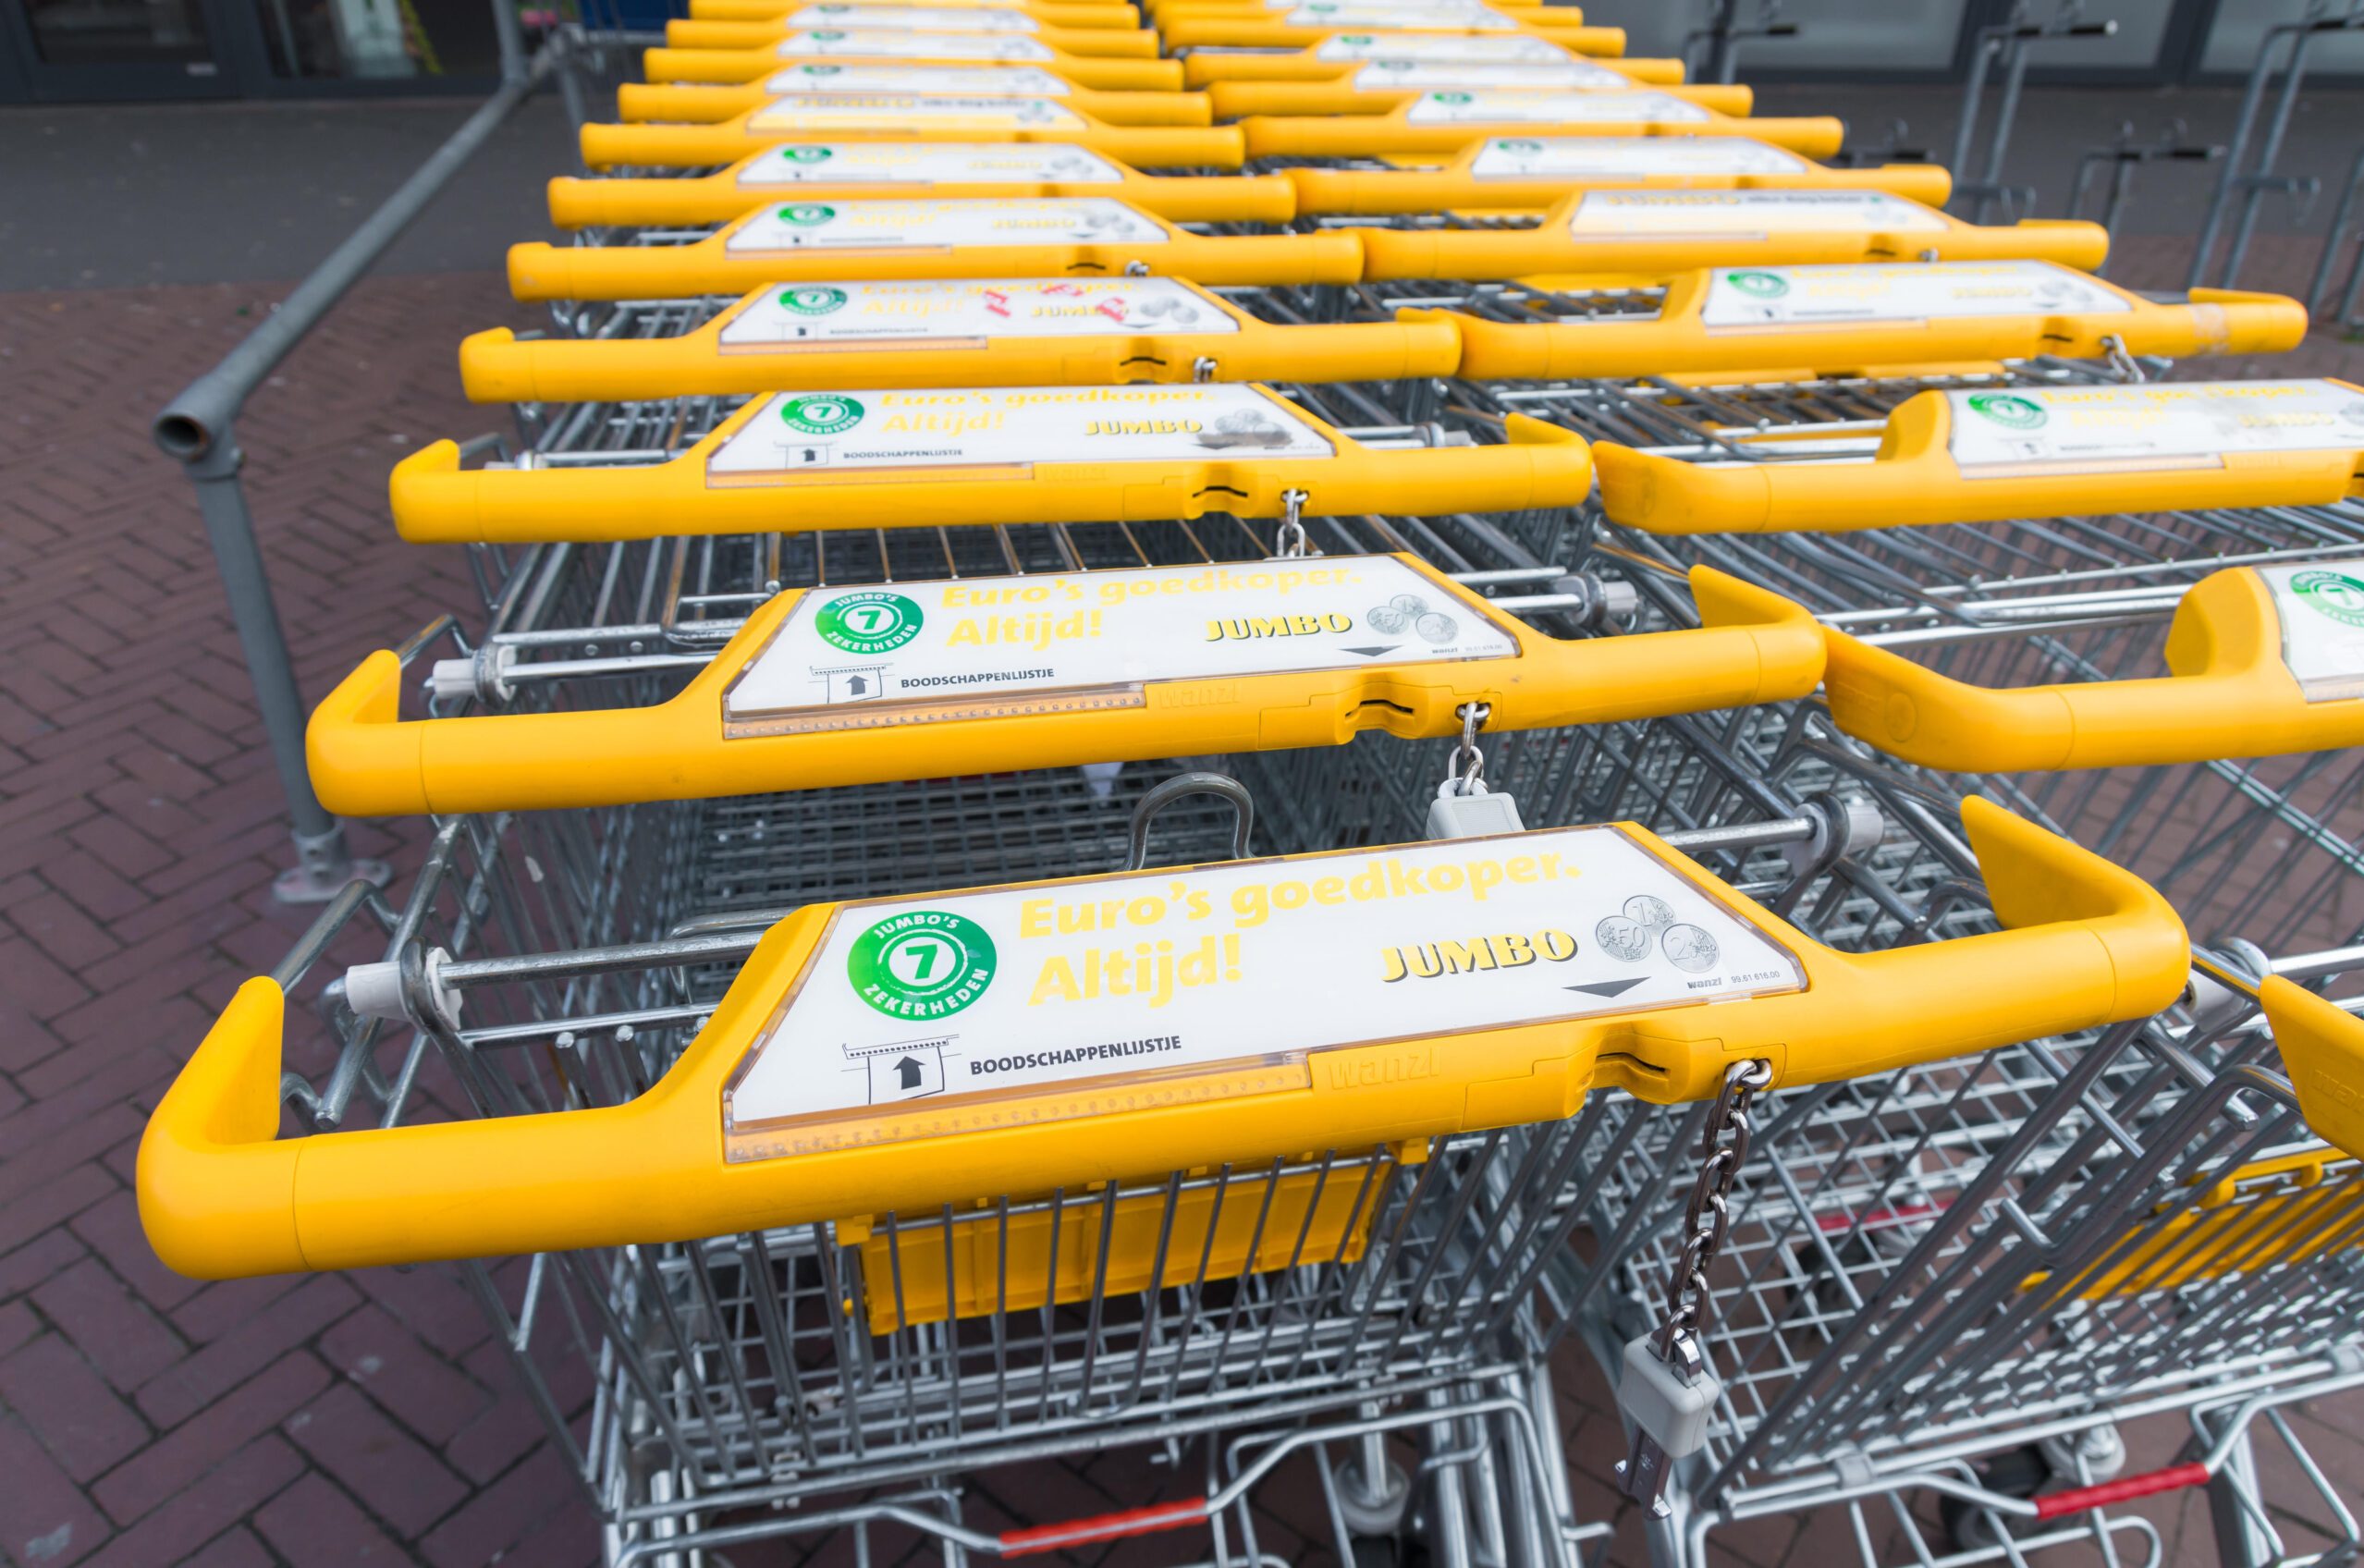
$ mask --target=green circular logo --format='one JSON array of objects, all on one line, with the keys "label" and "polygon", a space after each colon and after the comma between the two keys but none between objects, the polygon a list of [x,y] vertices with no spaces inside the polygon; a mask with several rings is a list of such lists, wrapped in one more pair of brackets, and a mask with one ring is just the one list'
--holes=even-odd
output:
[{"label": "green circular logo", "polygon": [[1474,94],[1466,92],[1436,92],[1428,95],[1432,102],[1448,104],[1464,104],[1474,101]]},{"label": "green circular logo", "polygon": [[1737,271],[1726,274],[1726,279],[1731,286],[1746,294],[1761,299],[1775,299],[1785,295],[1789,290],[1789,284],[1778,275],[1760,271]]},{"label": "green circular logo", "polygon": [[2048,413],[2040,405],[2026,398],[2005,393],[1972,394],[1966,401],[1973,411],[1996,423],[2016,430],[2034,430],[2048,423]]},{"label": "green circular logo", "polygon": [[802,164],[814,164],[827,161],[834,156],[834,150],[830,147],[815,145],[794,145],[784,147],[780,150],[780,155],[792,162]]},{"label": "green circular logo", "polygon": [[845,290],[826,285],[790,288],[780,297],[780,303],[790,311],[802,315],[821,315],[833,312],[847,304],[849,297]]},{"label": "green circular logo", "polygon": [[815,435],[833,435],[851,428],[864,419],[864,406],[851,398],[839,395],[822,394],[789,398],[779,410],[784,423],[801,434]]},{"label": "green circular logo", "polygon": [[848,957],[848,978],[860,998],[875,1010],[900,1019],[930,1020],[959,1012],[976,1001],[988,987],[998,962],[994,943],[981,926],[965,917],[945,912],[922,910],[901,913],[876,923],[854,940]]},{"label": "green circular logo", "polygon": [[2318,570],[2300,571],[2290,580],[2289,588],[2305,605],[2330,619],[2352,627],[2364,627],[2364,581],[2335,570]]},{"label": "green circular logo", "polygon": [[1505,139],[1496,141],[1493,144],[1496,150],[1513,156],[1533,156],[1544,152],[1544,144],[1539,141],[1525,139]]},{"label": "green circular logo", "polygon": [[823,203],[800,203],[780,208],[779,217],[784,221],[796,227],[810,227],[827,223],[836,216],[836,208]]},{"label": "green circular logo", "polygon": [[841,596],[827,603],[815,616],[815,631],[825,641],[844,651],[865,655],[886,653],[903,646],[916,637],[924,622],[920,606],[908,597],[884,591],[869,591]]}]

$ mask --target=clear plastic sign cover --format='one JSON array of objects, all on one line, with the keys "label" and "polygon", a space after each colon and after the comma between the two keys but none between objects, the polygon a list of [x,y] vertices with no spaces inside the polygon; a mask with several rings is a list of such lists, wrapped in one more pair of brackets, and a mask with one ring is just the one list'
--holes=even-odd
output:
[{"label": "clear plastic sign cover", "polygon": [[1941,232],[1947,227],[1941,214],[1892,194],[1873,190],[1808,190],[1720,191],[1593,191],[1581,196],[1569,223],[1570,232],[1591,239],[1652,239],[1688,236],[1738,238],[1776,233],[1823,232]]},{"label": "clear plastic sign cover", "polygon": [[779,95],[910,93],[932,97],[1025,97],[1052,98],[1068,96],[1072,91],[1066,81],[1035,67],[1021,66],[894,66],[805,62],[776,73],[766,84],[766,91]]},{"label": "clear plastic sign cover", "polygon": [[870,281],[783,285],[764,291],[723,325],[718,340],[723,350],[757,350],[804,344],[911,343],[971,343],[1003,337],[1086,337],[1154,333],[1236,334],[1238,319],[1182,282],[1161,277],[1151,278]]},{"label": "clear plastic sign cover", "polygon": [[1514,32],[1520,29],[1509,17],[1487,7],[1431,5],[1416,7],[1399,7],[1344,0],[1317,0],[1285,11],[1281,19],[1290,26],[1353,29],[1417,29],[1480,32]]},{"label": "clear plastic sign cover", "polygon": [[2364,558],[2258,568],[2273,601],[2281,622],[2283,657],[2309,703],[2364,698]]},{"label": "clear plastic sign cover", "polygon": [[917,32],[892,29],[870,28],[863,29],[805,29],[790,33],[777,47],[781,58],[825,58],[834,56],[1047,62],[1057,57],[1048,46],[1028,37],[986,31]]},{"label": "clear plastic sign cover", "polygon": [[1570,58],[1552,63],[1515,63],[1385,58],[1368,61],[1354,73],[1353,85],[1361,91],[1463,87],[1492,87],[1537,90],[1612,91],[1631,88],[1631,81],[1618,73],[1587,61]]},{"label": "clear plastic sign cover", "polygon": [[1519,64],[1548,64],[1564,62],[1574,58],[1562,46],[1537,37],[1439,34],[1394,31],[1338,34],[1324,40],[1315,50],[1317,59],[1343,62],[1380,60]]},{"label": "clear plastic sign cover", "polygon": [[1824,264],[1719,269],[1712,274],[1700,317],[1709,327],[1764,327],[1831,323],[1900,322],[1982,316],[2124,313],[2134,309],[2130,300],[2085,276],[2047,261],[2006,261]]},{"label": "clear plastic sign cover", "polygon": [[737,182],[745,187],[827,184],[935,185],[1011,183],[1120,184],[1124,171],[1106,159],[1081,147],[1043,143],[984,143],[855,141],[838,143],[793,143],[769,149],[741,170]]},{"label": "clear plastic sign cover", "polygon": [[1033,33],[1039,31],[1038,24],[1023,11],[996,8],[950,8],[847,4],[824,4],[804,6],[791,13],[788,19],[793,28],[879,29],[905,31],[974,32],[978,31]]},{"label": "clear plastic sign cover", "polygon": [[[1304,11],[1333,18],[1349,11],[1370,13],[1374,17],[1401,18],[1410,16],[1443,15],[1492,17],[1500,15],[1482,0],[1262,0],[1263,7],[1269,11]],[[1400,19],[1393,23],[1353,23],[1360,26],[1413,25]]]},{"label": "clear plastic sign cover", "polygon": [[1434,90],[1415,100],[1403,116],[1409,124],[1535,123],[1539,124],[1612,123],[1705,123],[1712,117],[1704,108],[1663,93],[1646,91],[1573,92],[1574,91]]},{"label": "clear plastic sign cover", "polygon": [[1744,137],[1623,137],[1495,138],[1487,141],[1471,165],[1470,175],[1478,179],[1647,176],[1733,176],[1799,173],[1814,166],[1788,151]]},{"label": "clear plastic sign cover", "polygon": [[1007,467],[1047,463],[1172,462],[1211,459],[1325,459],[1335,455],[1331,444],[1293,408],[1249,386],[1127,386],[778,394],[770,398],[715,451],[706,467],[710,484],[750,484],[810,471]]},{"label": "clear plastic sign cover", "polygon": [[1956,464],[1972,478],[2036,464],[2071,472],[2080,468],[2147,469],[2218,465],[2224,454],[2364,449],[2364,391],[2326,379],[1946,393],[1951,406],[1950,452]]},{"label": "clear plastic sign cover", "polygon": [[724,695],[726,734],[764,734],[846,729],[1017,713],[1031,715],[1143,706],[1146,683],[1512,657],[1519,652],[1516,637],[1412,568],[1390,557],[1329,557],[936,582],[809,592]]},{"label": "clear plastic sign cover", "polygon": [[[1795,957],[1616,826],[1602,826],[846,905],[733,1075],[723,1103],[727,1159],[750,1160],[1316,1085],[1329,1093],[1444,1073],[1459,1035],[1800,990],[1806,978]],[[1328,1051],[1378,1043],[1400,1047],[1384,1059],[1326,1063]]]},{"label": "clear plastic sign cover", "polygon": [[776,252],[833,248],[930,248],[1085,243],[1163,244],[1169,233],[1154,220],[1113,198],[1074,198],[807,202],[789,203],[756,214],[728,234],[724,248],[730,253]]},{"label": "clear plastic sign cover", "polygon": [[844,94],[783,96],[752,114],[749,123],[752,130],[805,135],[889,125],[897,129],[953,130],[1084,129],[1085,122],[1072,110],[1050,99],[938,96],[898,92],[874,95]]}]

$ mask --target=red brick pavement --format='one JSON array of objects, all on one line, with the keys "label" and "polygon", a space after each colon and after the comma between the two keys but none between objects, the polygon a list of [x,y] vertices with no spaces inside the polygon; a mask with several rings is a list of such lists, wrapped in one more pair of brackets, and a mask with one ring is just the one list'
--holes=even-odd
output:
[{"label": "red brick pavement", "polygon": [[[445,1268],[202,1285],[164,1270],[141,1238],[129,1182],[141,1123],[188,1049],[240,978],[274,965],[304,921],[268,900],[267,882],[287,858],[280,803],[187,484],[145,439],[147,415],[270,309],[272,290],[228,286],[0,297],[0,361],[14,436],[0,467],[0,1557],[31,1568],[152,1563],[587,1562],[597,1554],[588,1513],[457,1277]],[[243,425],[251,494],[300,676],[315,694],[363,653],[472,595],[459,555],[399,545],[383,519],[383,479],[393,459],[429,436],[492,429],[502,417],[459,398],[450,353],[463,331],[527,319],[490,274],[367,282],[258,395]],[[986,1478],[972,1497],[978,1515],[1051,1517],[1139,1502],[1173,1478],[1110,1454],[1078,1471]],[[1607,1469],[1620,1445],[1598,1378],[1573,1356],[1563,1399],[1581,1509],[1596,1519],[1611,1508]],[[1302,1467],[1269,1486],[1268,1552],[1320,1562],[1317,1493]],[[1728,1560],[1770,1567],[1823,1562],[1834,1542],[1819,1526],[1752,1531]],[[2320,337],[2296,362],[2222,369],[2357,374],[2358,345]],[[2189,1498],[2154,1504],[2176,1562],[2206,1537]],[[2164,287],[2180,272],[2174,255],[2153,244],[2125,259],[2122,281]],[[2265,246],[2251,285],[2299,283],[2312,252]],[[356,848],[402,860],[415,836],[361,827]],[[1639,1560],[1631,1518],[1619,1532],[1619,1561]],[[1160,1550],[1111,1554],[1110,1562],[1168,1562]]]}]

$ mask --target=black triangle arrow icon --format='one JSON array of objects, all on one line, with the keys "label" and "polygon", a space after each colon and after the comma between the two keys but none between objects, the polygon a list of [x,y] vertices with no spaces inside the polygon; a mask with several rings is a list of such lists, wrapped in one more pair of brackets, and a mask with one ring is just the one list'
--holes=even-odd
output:
[{"label": "black triangle arrow icon", "polygon": [[900,1079],[899,1087],[905,1089],[918,1088],[924,1081],[925,1070],[919,1061],[908,1056],[901,1059],[895,1064]]},{"label": "black triangle arrow icon", "polygon": [[1375,657],[1393,650],[1399,644],[1390,644],[1383,646],[1353,648],[1343,649],[1348,653],[1368,657]]},{"label": "black triangle arrow icon", "polygon": [[1645,976],[1635,976],[1628,978],[1572,986],[1565,988],[1604,998],[1613,998],[1641,983]]},{"label": "black triangle arrow icon", "polygon": [[866,693],[868,684],[864,678],[857,675],[849,677],[848,687],[850,694],[858,696]]}]

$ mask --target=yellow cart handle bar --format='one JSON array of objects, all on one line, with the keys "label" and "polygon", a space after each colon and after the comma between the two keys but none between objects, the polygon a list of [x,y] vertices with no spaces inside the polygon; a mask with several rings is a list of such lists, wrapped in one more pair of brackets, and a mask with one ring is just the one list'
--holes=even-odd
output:
[{"label": "yellow cart handle bar", "polygon": [[[1299,13],[1268,14],[1263,18],[1247,16],[1205,15],[1180,17],[1160,25],[1158,31],[1168,50],[1219,48],[1296,49],[1316,47],[1339,37],[1361,36],[1359,30]],[[1433,36],[1530,37],[1548,41],[1576,55],[1613,58],[1623,55],[1627,36],[1623,29],[1609,27],[1553,26],[1527,19],[1534,12],[1505,13],[1515,19],[1506,23],[1468,21],[1438,12],[1426,12],[1410,20],[1399,18],[1394,25]]]},{"label": "yellow cart handle bar", "polygon": [[2345,1009],[2281,975],[2267,977],[2258,987],[2259,1000],[2303,1117],[2311,1131],[2345,1154],[2364,1159],[2364,1096],[2357,1087],[2364,1079],[2364,1023]]},{"label": "yellow cart handle bar", "polygon": [[1194,285],[1164,277],[1137,278],[843,281],[762,288],[680,338],[519,338],[507,327],[472,334],[459,347],[463,387],[475,402],[621,400],[764,391],[1257,381],[1328,382],[1451,376],[1463,357],[1454,322],[1440,314],[1393,321],[1278,325],[1256,319]]},{"label": "yellow cart handle bar", "polygon": [[[1101,92],[1077,88],[1037,67],[924,66],[907,61],[860,67],[831,61],[778,65],[764,80],[742,85],[623,83],[616,90],[619,120],[634,124],[717,125],[734,121],[777,103],[785,111],[827,111],[828,98],[845,93],[936,95],[967,98],[1045,98],[1109,126],[1206,127],[1213,123],[1212,100],[1208,94],[1164,91]],[[800,96],[824,100],[811,104],[797,102]]]},{"label": "yellow cart handle bar", "polygon": [[2286,351],[2305,337],[2309,321],[2302,304],[2276,295],[2200,289],[2186,302],[2160,303],[2047,261],[2008,261],[1709,269],[1670,278],[1657,319],[1503,321],[1448,312],[1403,310],[1400,317],[1452,320],[1464,346],[1460,374],[1469,379],[1635,378],[1654,374],[1783,372],[1788,378],[1851,374],[1867,367],[2023,359],[2042,355],[2100,359],[2113,353],[2188,357]]},{"label": "yellow cart handle bar", "polygon": [[1917,258],[1944,260],[2039,259],[2087,269],[2105,259],[2109,235],[2098,225],[2078,220],[2026,220],[2012,226],[1975,227],[1881,190],[1592,191],[1575,194],[1529,229],[1361,228],[1366,281],[1430,278],[1501,279],[1549,274],[1627,274],[1723,266],[1852,263]]},{"label": "yellow cart handle bar", "polygon": [[584,164],[594,169],[621,165],[702,167],[736,161],[783,142],[861,140],[971,142],[992,141],[1074,145],[1139,166],[1237,168],[1245,161],[1245,133],[1234,127],[1127,127],[1098,122],[1052,100],[945,100],[887,94],[829,101],[790,99],[719,125],[663,125],[586,123],[579,135]]},{"label": "yellow cart handle bar", "polygon": [[1299,215],[1414,215],[1453,209],[1528,210],[1556,207],[1577,192],[1592,190],[1863,190],[1886,191],[1929,207],[1941,207],[1951,195],[1951,176],[1940,165],[1905,164],[1856,168],[1829,168],[1762,141],[1740,136],[1564,136],[1483,138],[1466,148],[1445,167],[1431,169],[1363,169],[1301,167],[1280,171],[1295,186]]},{"label": "yellow cart handle bar", "polygon": [[[859,0],[857,9],[877,6],[910,8],[917,18],[928,11],[1018,14],[1042,27],[1079,31],[1104,31],[1128,33],[1142,31],[1140,15],[1130,4],[1061,3],[1058,0],[991,0],[976,5],[966,0]],[[807,5],[806,0],[691,0],[688,16],[694,20],[778,23],[784,19],[802,18],[809,12],[827,12],[828,7]],[[914,31],[936,30],[916,25]]]},{"label": "yellow cart handle bar", "polygon": [[1919,393],[1895,407],[1868,461],[1684,463],[1605,443],[1598,448],[1602,508],[1614,521],[1659,533],[1838,532],[1892,526],[2218,508],[2326,505],[2364,491],[2364,393],[2343,382],[2278,381]]},{"label": "yellow cart handle bar", "polygon": [[[459,447],[440,440],[398,463],[390,483],[397,530],[410,542],[614,541],[693,533],[1188,519],[1203,515],[1443,515],[1579,505],[1590,493],[1588,448],[1575,434],[1518,414],[1506,419],[1503,444],[1398,450],[1364,446],[1257,386],[1209,385],[778,395],[753,401],[680,458],[646,466],[461,470]],[[922,465],[904,457],[916,438],[942,455]]]},{"label": "yellow cart handle bar", "polygon": [[674,178],[552,178],[547,190],[551,221],[560,228],[725,224],[778,201],[834,202],[867,199],[1040,199],[1112,196],[1143,212],[1178,222],[1286,224],[1296,215],[1296,187],[1283,175],[1164,178],[1146,176],[1082,147],[1053,143],[826,141],[774,145],[712,175]]},{"label": "yellow cart handle bar", "polygon": [[2212,573],[2187,591],[2175,609],[2163,649],[2170,676],[1994,690],[1957,680],[1843,632],[1829,631],[1828,694],[1833,718],[1847,732],[1907,762],[1949,770],[2000,773],[2203,762],[2329,750],[2364,744],[2364,562],[2326,560],[2307,564],[2234,568]]},{"label": "yellow cart handle bar", "polygon": [[[1369,729],[1414,739],[1460,734],[1464,710],[1482,704],[1488,732],[1615,721],[1798,698],[1814,689],[1823,666],[1820,630],[1801,606],[1701,566],[1691,572],[1701,628],[1565,641],[1537,633],[1412,557],[1333,557],[789,593],[768,601],[680,694],[655,706],[399,720],[402,661],[390,650],[373,654],[314,710],[306,739],[314,785],[333,811],[360,815],[572,807],[897,781],[943,775],[1341,744]],[[1042,677],[980,683],[962,675],[987,639],[1025,644]],[[861,692],[813,684],[813,656],[824,663],[870,660]],[[888,629],[867,639],[846,630],[849,619]],[[1111,676],[1119,668],[1157,670],[1152,680]]]},{"label": "yellow cart handle bar", "polygon": [[[1328,81],[1216,81],[1205,91],[1216,118],[1226,120],[1253,116],[1378,116],[1409,105],[1437,85],[1405,71],[1406,84],[1391,86],[1375,73],[1391,62],[1376,62]],[[1753,109],[1753,90],[1740,85],[1653,85],[1649,91],[1727,119],[1745,118]],[[1546,76],[1553,67],[1494,67],[1496,73],[1531,72],[1534,86],[1550,87]],[[1624,81],[1571,87],[1571,91],[1631,91],[1643,84]],[[1487,67],[1471,67],[1464,73],[1472,84],[1482,82]],[[1448,77],[1452,68],[1440,67],[1423,76]],[[1591,66],[1589,69],[1607,73],[1611,67]]]},{"label": "yellow cart handle bar", "polygon": [[[2182,991],[2189,955],[2174,912],[2132,875],[1981,800],[1962,815],[2004,930],[1862,955],[1822,947],[1642,828],[1625,824],[802,909],[766,934],[708,1022],[655,1088],[617,1107],[276,1139],[285,995],[269,977],[242,986],[160,1103],[142,1141],[136,1179],[143,1227],[162,1259],[187,1276],[227,1277],[680,1240],[885,1212],[924,1212],[987,1195],[1565,1118],[1597,1084],[1667,1104],[1713,1097],[1737,1063],[1765,1060],[1776,1087],[1849,1078],[2156,1012]],[[465,964],[437,959],[419,1003],[437,1015],[464,1000]],[[1619,913],[1633,889],[1647,923]]]},{"label": "yellow cart handle bar", "polygon": [[1356,230],[1209,237],[1191,233],[1108,197],[1026,201],[789,202],[754,213],[705,239],[680,246],[556,246],[535,241],[511,247],[508,260],[510,287],[519,300],[627,300],[742,293],[774,284],[829,283],[851,276],[876,280],[1183,276],[1207,286],[1353,282],[1363,275],[1363,253]]},{"label": "yellow cart handle bar", "polygon": [[[932,12],[895,5],[809,5],[789,18],[752,21],[671,19],[666,26],[667,48],[683,51],[742,52],[770,50],[816,32],[902,32],[918,38],[987,37],[1034,43],[1060,56],[1158,61],[1160,46],[1158,35],[1148,30],[1047,28],[1016,12],[1001,12],[1006,24],[994,29],[973,20],[969,26],[950,25],[963,19],[961,11]],[[931,23],[924,29],[909,26],[906,17],[917,17]]]},{"label": "yellow cart handle bar", "polygon": [[[1525,33],[1490,37],[1413,32],[1344,33],[1307,48],[1291,52],[1195,50],[1180,61],[1185,87],[1206,88],[1219,82],[1329,82],[1341,80],[1373,60],[1467,63],[1546,64],[1587,61],[1595,56]],[[1648,86],[1677,86],[1684,80],[1684,66],[1679,59],[1618,56],[1613,70],[1632,83]]]},{"label": "yellow cart handle bar", "polygon": [[1843,124],[1831,117],[1734,117],[1719,116],[1653,89],[1631,93],[1448,93],[1439,114],[1440,94],[1429,92],[1384,116],[1254,116],[1237,122],[1251,158],[1358,157],[1420,154],[1452,155],[1482,139],[1596,135],[1623,137],[1705,135],[1750,138],[1813,158],[1826,158],[1839,150]]},{"label": "yellow cart handle bar", "polygon": [[[837,63],[875,67],[945,67],[976,64],[1014,64],[1040,68],[1076,87],[1107,92],[1174,92],[1185,87],[1182,62],[1153,57],[1109,57],[1056,52],[1028,39],[1010,40],[998,35],[875,34],[877,39],[896,41],[892,53],[885,43],[866,47],[859,41],[815,53],[805,42],[811,33],[790,33],[773,47],[709,49],[652,48],[644,53],[643,73],[650,83],[732,85],[760,82],[789,66],[801,63]],[[624,112],[625,119],[677,117]],[[1023,44],[1027,53],[1010,53]]]}]

